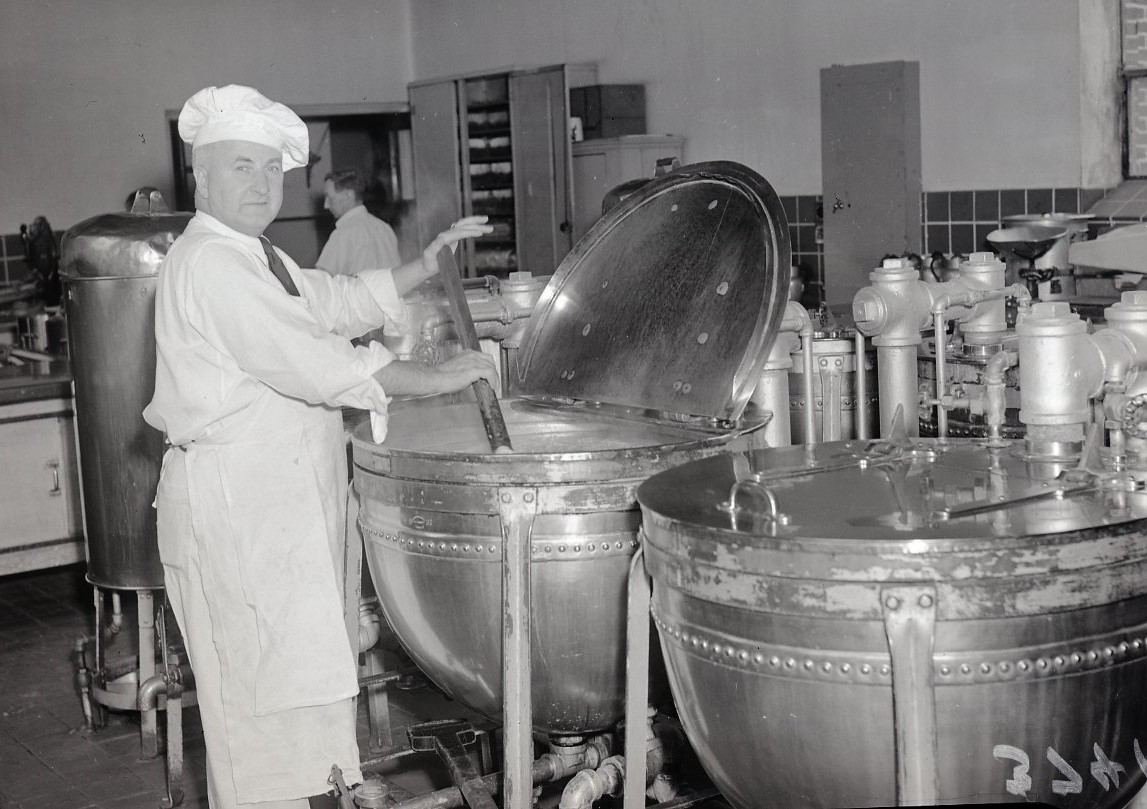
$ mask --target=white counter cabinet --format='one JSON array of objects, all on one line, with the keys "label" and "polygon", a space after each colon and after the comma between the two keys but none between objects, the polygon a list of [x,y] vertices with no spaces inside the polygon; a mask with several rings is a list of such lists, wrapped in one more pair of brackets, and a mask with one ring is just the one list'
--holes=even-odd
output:
[{"label": "white counter cabinet", "polygon": [[81,512],[75,445],[73,408],[71,398],[45,398],[0,405],[0,533],[0,575],[75,563],[84,559]]}]

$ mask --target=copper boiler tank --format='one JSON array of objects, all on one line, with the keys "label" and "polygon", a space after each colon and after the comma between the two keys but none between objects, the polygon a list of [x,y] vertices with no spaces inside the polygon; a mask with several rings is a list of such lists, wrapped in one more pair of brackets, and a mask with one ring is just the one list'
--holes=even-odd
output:
[{"label": "copper boiler tank", "polygon": [[412,407],[392,412],[387,441],[375,446],[364,427],[353,438],[354,477],[368,562],[384,613],[411,657],[446,693],[491,718],[500,718],[503,704],[502,639],[502,557],[506,542],[529,543],[533,729],[555,735],[578,735],[611,728],[624,714],[626,578],[638,541],[637,485],[660,470],[730,449],[749,450],[761,439],[744,411],[781,320],[790,263],[787,227],[777,195],[764,179],[737,163],[694,164],[652,181],[600,219],[557,269],[529,320],[520,355],[516,393],[501,404],[515,452],[491,454],[476,406]]},{"label": "copper boiler tank", "polygon": [[655,475],[640,487],[645,561],[653,583],[653,610],[673,694],[687,734],[719,789],[739,809],[769,804],[796,809],[1028,801],[1059,807],[1121,808],[1145,783],[1147,730],[1147,495],[1101,470],[1082,471],[1063,462],[1025,458],[1015,445],[993,446],[967,439],[845,443],[722,454]]},{"label": "copper boiler tank", "polygon": [[73,369],[89,581],[99,587],[119,589],[162,589],[163,575],[158,552],[153,500],[163,453],[163,436],[144,422],[142,412],[153,394],[155,365],[154,298],[159,265],[192,216],[186,213],[169,213],[157,191],[148,198],[137,197],[132,213],[108,213],[85,220],[68,230],[62,238],[60,275],[64,281],[71,364]]}]

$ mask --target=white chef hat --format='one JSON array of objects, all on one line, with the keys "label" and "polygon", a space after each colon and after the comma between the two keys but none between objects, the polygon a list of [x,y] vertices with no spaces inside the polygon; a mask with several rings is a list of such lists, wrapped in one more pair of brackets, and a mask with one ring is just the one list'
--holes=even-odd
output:
[{"label": "white chef hat", "polygon": [[222,87],[207,87],[197,92],[184,104],[178,119],[178,130],[182,139],[194,147],[225,140],[242,140],[258,143],[282,150],[283,170],[289,170],[307,165],[309,154],[309,137],[307,127],[298,115],[285,105],[272,101],[253,88],[239,85],[229,85]]}]

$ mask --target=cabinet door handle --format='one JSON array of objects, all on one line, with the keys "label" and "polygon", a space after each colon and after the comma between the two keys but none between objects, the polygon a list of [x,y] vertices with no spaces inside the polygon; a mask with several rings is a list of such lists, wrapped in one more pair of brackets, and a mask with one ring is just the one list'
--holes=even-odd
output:
[{"label": "cabinet door handle", "polygon": [[50,461],[47,465],[52,474],[52,486],[49,490],[49,496],[55,496],[62,495],[62,490],[60,484],[59,461]]}]

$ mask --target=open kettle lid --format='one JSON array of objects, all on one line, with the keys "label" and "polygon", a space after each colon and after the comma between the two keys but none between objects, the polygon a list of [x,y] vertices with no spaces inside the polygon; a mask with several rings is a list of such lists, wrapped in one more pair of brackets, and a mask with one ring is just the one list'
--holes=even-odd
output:
[{"label": "open kettle lid", "polygon": [[684,166],[652,181],[604,215],[562,261],[536,305],[524,335],[518,387],[523,395],[592,402],[672,414],[731,420],[739,418],[755,388],[783,316],[788,289],[791,258],[787,224],[778,196],[763,176],[735,162],[710,162]]}]

